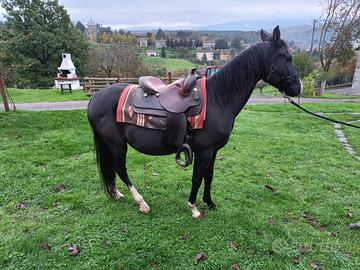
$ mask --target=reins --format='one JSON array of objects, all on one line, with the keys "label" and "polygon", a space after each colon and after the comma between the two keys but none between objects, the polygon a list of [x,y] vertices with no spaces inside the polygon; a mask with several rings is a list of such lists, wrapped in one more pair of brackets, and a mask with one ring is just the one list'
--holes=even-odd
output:
[{"label": "reins", "polygon": [[340,121],[323,116],[309,111],[301,106],[288,96],[287,95],[283,93],[283,97],[288,100],[293,105],[305,112],[316,117],[321,118],[325,120],[330,121],[335,123],[344,125],[355,128],[360,129],[360,126],[355,125]]}]

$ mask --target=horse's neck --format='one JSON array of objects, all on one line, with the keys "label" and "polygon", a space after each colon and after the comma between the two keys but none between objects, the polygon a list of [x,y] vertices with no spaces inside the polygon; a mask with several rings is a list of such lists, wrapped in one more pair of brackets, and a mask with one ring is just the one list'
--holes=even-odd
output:
[{"label": "horse's neck", "polygon": [[212,98],[215,98],[217,102],[225,104],[224,110],[229,110],[236,115],[240,112],[247,102],[251,95],[257,83],[262,77],[262,55],[260,55],[262,51],[258,44],[256,45],[236,57],[230,62],[220,71],[208,80],[208,84],[213,92]]}]

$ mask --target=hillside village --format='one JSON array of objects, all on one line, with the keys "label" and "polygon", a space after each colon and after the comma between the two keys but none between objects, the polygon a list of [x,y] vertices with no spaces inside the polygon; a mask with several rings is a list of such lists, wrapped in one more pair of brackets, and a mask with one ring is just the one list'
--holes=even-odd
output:
[{"label": "hillside village", "polygon": [[[107,44],[121,42],[129,42],[137,45],[144,56],[149,57],[167,57],[167,55],[176,58],[181,58],[186,59],[197,64],[223,64],[229,61],[235,56],[252,45],[259,41],[259,32],[251,31],[247,32],[239,31],[233,31],[225,34],[221,31],[186,31],[182,30],[176,31],[164,31],[160,29],[149,32],[140,31],[132,33],[124,30],[114,31],[109,27],[104,27],[100,24],[95,22],[91,18],[85,25],[80,22],[76,22],[76,27],[83,32],[87,39],[95,43],[103,43]],[[297,49],[295,42],[289,43],[293,49]]]}]

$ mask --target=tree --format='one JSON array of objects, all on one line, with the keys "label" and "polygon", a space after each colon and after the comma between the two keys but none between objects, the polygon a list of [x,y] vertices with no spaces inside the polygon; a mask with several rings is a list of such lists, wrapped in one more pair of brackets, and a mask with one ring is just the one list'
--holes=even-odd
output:
[{"label": "tree", "polygon": [[309,54],[308,52],[302,52],[295,54],[293,58],[293,62],[296,70],[297,70],[299,77],[302,79],[310,75],[315,69],[314,61],[313,60]]},{"label": "tree", "polygon": [[159,55],[163,58],[166,58],[166,54],[165,47],[162,47],[161,50],[161,54]]},{"label": "tree", "polygon": [[231,48],[232,48],[239,52],[240,50],[241,52],[242,47],[241,43],[241,39],[239,37],[235,37],[231,42]]},{"label": "tree", "polygon": [[201,59],[201,64],[206,64],[207,63],[207,59],[206,54],[204,51]]},{"label": "tree", "polygon": [[228,49],[228,45],[226,40],[224,39],[217,39],[215,43],[215,49]]},{"label": "tree", "polygon": [[59,5],[58,0],[50,0],[46,1],[38,0],[1,0],[1,5],[5,11],[6,26],[10,34],[4,45],[5,56],[4,63],[7,69],[8,79],[7,83],[14,84],[21,86],[30,86],[35,87],[39,86],[46,87],[53,85],[52,77],[56,76],[57,68],[61,62],[61,54],[65,52],[71,53],[79,76],[81,74],[87,57],[87,44],[81,32],[74,27],[67,12],[63,6]]},{"label": "tree", "polygon": [[164,32],[161,28],[159,28],[156,34],[156,39],[166,39],[166,36]]},{"label": "tree", "polygon": [[78,30],[84,34],[86,29],[86,28],[82,22],[78,21],[77,22],[75,26]]},{"label": "tree", "polygon": [[88,69],[91,74],[96,76],[117,77],[136,77],[141,75],[143,68],[143,64],[139,56],[137,55],[135,46],[127,44],[101,44],[97,45],[94,45],[91,49],[88,61]]},{"label": "tree", "polygon": [[343,64],[348,63],[354,54],[354,49],[352,45],[353,42],[360,37],[360,0],[329,0],[324,12],[323,17],[320,21],[322,25],[319,41],[318,50],[319,50],[321,67],[324,74],[319,92],[316,95],[323,95],[326,83],[326,75],[330,70],[335,59]]}]

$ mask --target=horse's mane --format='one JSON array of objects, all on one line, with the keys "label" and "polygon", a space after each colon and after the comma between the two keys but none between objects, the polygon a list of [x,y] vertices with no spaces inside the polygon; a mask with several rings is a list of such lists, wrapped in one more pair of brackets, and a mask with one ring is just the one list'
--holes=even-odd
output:
[{"label": "horse's mane", "polygon": [[253,86],[255,80],[259,77],[259,73],[261,72],[259,64],[261,61],[258,48],[257,47],[261,44],[257,44],[242,52],[228,63],[219,71],[208,79],[207,80],[207,92],[211,100],[215,100],[219,105],[224,106],[230,101],[240,95],[245,95]]}]

